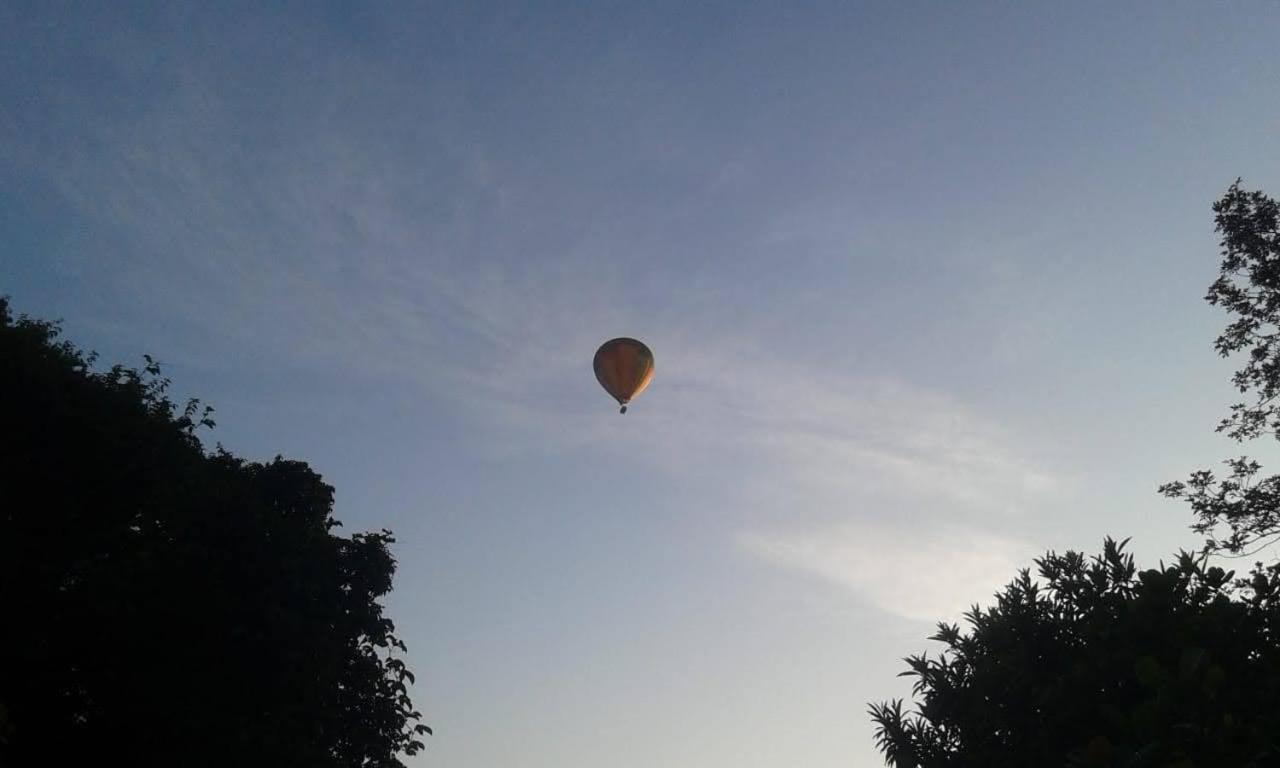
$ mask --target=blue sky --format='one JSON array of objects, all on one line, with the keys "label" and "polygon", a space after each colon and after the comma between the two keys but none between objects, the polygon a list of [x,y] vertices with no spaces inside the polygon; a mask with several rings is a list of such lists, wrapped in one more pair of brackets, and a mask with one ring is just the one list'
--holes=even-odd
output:
[{"label": "blue sky", "polygon": [[[1217,267],[1209,205],[1235,177],[1280,195],[1280,11],[1274,3],[363,3],[77,4],[4,2],[0,10],[0,287],[20,311],[64,320],[69,337],[115,361],[155,354],[181,389],[218,408],[216,440],[249,457],[303,457],[335,485],[346,530],[394,528],[400,567],[392,608],[418,674],[417,699],[437,734],[417,764],[464,768],[568,766],[877,766],[865,703],[905,693],[899,658],[925,648],[932,624],[982,600],[1044,549],[1097,548],[1103,535],[1127,536],[1149,562],[1193,541],[1184,509],[1156,497],[1155,485],[1234,452],[1211,430],[1233,395],[1210,343],[1223,319],[1200,300]],[[589,367],[596,344],[619,334],[643,338],[656,352],[657,379],[625,418],[598,388]]]}]

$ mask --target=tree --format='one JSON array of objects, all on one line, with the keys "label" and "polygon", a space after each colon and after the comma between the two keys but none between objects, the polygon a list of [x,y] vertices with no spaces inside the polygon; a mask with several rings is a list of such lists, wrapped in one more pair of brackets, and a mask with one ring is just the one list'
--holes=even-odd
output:
[{"label": "tree", "polygon": [[[1220,274],[1208,291],[1206,301],[1224,308],[1233,319],[1214,344],[1222,357],[1244,352],[1247,360],[1231,379],[1241,394],[1252,400],[1234,404],[1216,429],[1242,443],[1267,435],[1280,440],[1280,203],[1259,191],[1244,191],[1238,179],[1214,206],[1216,229],[1222,236]],[[1280,476],[1259,477],[1262,465],[1244,456],[1227,460],[1228,476],[1220,481],[1211,470],[1196,471],[1187,481],[1164,484],[1160,490],[1167,496],[1188,501],[1196,517],[1195,530],[1206,536],[1206,550],[1240,555],[1280,538]]]},{"label": "tree", "polygon": [[[906,658],[917,708],[906,713],[900,700],[871,705],[879,747],[893,768],[958,768],[962,766],[1098,766],[1134,768],[1280,767],[1280,563],[1256,564],[1246,579],[1207,564],[1213,554],[1239,555],[1280,535],[1280,477],[1257,479],[1261,465],[1244,456],[1227,462],[1230,476],[1219,482],[1210,471],[1195,472],[1187,482],[1162,485],[1164,495],[1189,501],[1197,518],[1192,528],[1206,537],[1204,551],[1179,554],[1172,565],[1139,572],[1122,544],[1107,538],[1101,555],[1088,559],[1078,553],[1051,553],[1036,561],[1040,584],[1026,569],[996,597],[995,607],[967,612],[968,631],[943,623],[931,639],[946,646],[935,659],[923,654]],[[1221,273],[1206,297],[1234,317],[1215,345],[1222,356],[1247,351],[1246,363],[1232,381],[1251,401],[1235,405],[1218,428],[1241,442],[1280,431],[1280,205],[1260,192],[1243,191],[1238,180],[1214,206],[1223,252]]]},{"label": "tree", "polygon": [[966,613],[970,631],[943,623],[931,638],[947,646],[935,659],[922,654],[907,659],[918,711],[905,713],[900,700],[871,706],[879,747],[893,768],[945,768],[1049,766],[1253,768],[1280,764],[1280,571],[1257,569],[1243,586],[1233,583],[1233,573],[1206,566],[1203,555],[1180,554],[1174,564],[1138,573],[1123,544],[1107,538],[1103,554],[1088,560],[1080,553],[1050,554],[1036,561],[1042,586],[1025,570],[996,597],[996,606]]},{"label": "tree", "polygon": [[203,447],[197,432],[214,424],[194,400],[180,407],[167,397],[168,381],[149,357],[143,372],[120,366],[95,373],[93,357],[60,339],[57,325],[12,315],[7,300],[0,299],[0,604],[0,765],[97,764],[103,760],[139,765],[401,766],[399,756],[420,751],[425,727],[407,694],[414,677],[398,654],[405,650],[379,600],[390,591],[395,565],[390,531],[340,536],[332,512],[334,490],[304,463],[280,458],[262,464]]}]

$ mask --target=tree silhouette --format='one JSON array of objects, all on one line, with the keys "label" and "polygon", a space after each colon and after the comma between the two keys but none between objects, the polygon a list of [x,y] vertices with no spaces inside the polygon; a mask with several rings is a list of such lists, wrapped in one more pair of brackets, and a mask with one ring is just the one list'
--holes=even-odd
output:
[{"label": "tree silhouette", "polygon": [[[1233,319],[1214,344],[1223,357],[1246,352],[1245,364],[1231,379],[1241,394],[1253,400],[1232,405],[1229,416],[1218,425],[1219,431],[1242,443],[1267,435],[1280,440],[1280,203],[1259,191],[1244,191],[1238,179],[1214,206],[1216,229],[1221,235],[1222,260],[1219,275],[1205,298],[1212,304],[1223,307]],[[1211,470],[1195,471],[1187,481],[1168,483],[1159,489],[1167,496],[1187,500],[1196,516],[1195,530],[1206,535],[1207,550],[1243,554],[1280,538],[1280,476],[1259,477],[1262,465],[1246,456],[1227,460],[1228,476],[1220,481]]]},{"label": "tree silhouette", "polygon": [[394,569],[389,531],[336,536],[332,489],[304,463],[280,458],[261,464],[203,447],[196,431],[213,425],[211,411],[192,401],[180,407],[166,396],[168,382],[150,357],[142,372],[119,366],[95,373],[92,358],[60,338],[57,325],[11,314],[7,300],[0,299],[0,587],[0,766],[115,763],[142,765],[401,766],[400,755],[418,752],[425,732],[406,692],[414,677],[396,653],[406,650],[378,601],[390,591]]},{"label": "tree silhouette", "polygon": [[[879,749],[893,768],[929,768],[1053,766],[1135,768],[1280,767],[1280,563],[1256,564],[1246,579],[1207,564],[1213,553],[1240,553],[1280,536],[1280,476],[1257,480],[1260,464],[1246,457],[1229,461],[1230,475],[1219,482],[1209,470],[1161,487],[1164,495],[1189,501],[1196,515],[1195,530],[1206,537],[1204,552],[1179,554],[1171,565],[1139,572],[1122,544],[1107,538],[1102,554],[1089,559],[1078,553],[1050,554],[1036,561],[1039,581],[1026,569],[996,597],[995,606],[966,613],[967,630],[941,623],[932,639],[946,645],[941,654],[908,657],[906,675],[914,678],[915,711],[904,711],[901,700],[871,705]],[[1235,316],[1215,345],[1223,356],[1246,350],[1248,360],[1233,381],[1253,402],[1236,404],[1218,429],[1241,441],[1280,432],[1280,205],[1260,192],[1244,192],[1238,180],[1213,207],[1224,250],[1221,272],[1206,298]]]},{"label": "tree silhouette", "polygon": [[1280,765],[1280,576],[1275,569],[1255,571],[1244,585],[1233,583],[1233,573],[1205,565],[1204,557],[1182,553],[1174,564],[1138,573],[1123,544],[1107,539],[1102,554],[1089,560],[1079,553],[1049,554],[1036,561],[1042,585],[1025,570],[997,596],[995,606],[966,613],[970,632],[942,623],[933,637],[947,648],[933,659],[921,654],[907,659],[918,711],[904,712],[901,700],[873,705],[870,713],[877,726],[877,744],[893,768],[945,768],[1049,766],[1151,768],[1257,768]]}]

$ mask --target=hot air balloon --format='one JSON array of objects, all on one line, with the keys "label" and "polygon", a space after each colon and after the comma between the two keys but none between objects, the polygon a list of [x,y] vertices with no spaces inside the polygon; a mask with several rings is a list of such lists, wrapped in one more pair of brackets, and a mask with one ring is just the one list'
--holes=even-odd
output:
[{"label": "hot air balloon", "polygon": [[621,406],[620,413],[626,413],[628,403],[647,387],[654,375],[654,361],[653,354],[646,345],[635,339],[622,337],[605,342],[595,353],[593,364],[596,377],[601,385]]}]

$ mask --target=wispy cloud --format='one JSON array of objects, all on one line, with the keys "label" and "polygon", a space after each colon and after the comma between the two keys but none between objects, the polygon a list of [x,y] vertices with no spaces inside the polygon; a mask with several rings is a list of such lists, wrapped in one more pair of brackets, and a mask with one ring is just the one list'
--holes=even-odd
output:
[{"label": "wispy cloud", "polygon": [[616,451],[669,475],[718,484],[715,495],[725,507],[710,513],[726,519],[735,545],[745,555],[836,587],[855,600],[915,621],[957,620],[974,603],[984,603],[1039,551],[1028,542],[1034,522],[1027,511],[1044,507],[1068,481],[1033,459],[1036,447],[943,393],[889,380],[825,379],[822,373],[738,350],[752,360],[749,373],[738,377],[736,360],[707,349],[668,347],[660,387],[637,408],[636,427],[622,432],[594,414],[511,396],[501,397],[504,424],[537,434],[536,450],[545,450],[563,434],[575,444]]},{"label": "wispy cloud", "polygon": [[[896,380],[823,372],[765,353],[743,336],[694,339],[668,327],[657,329],[658,380],[635,410],[642,423],[628,431],[628,443],[617,447],[640,460],[698,472],[708,461],[737,467],[750,507],[786,506],[790,517],[824,520],[851,514],[873,516],[872,508],[944,509],[955,518],[1016,519],[1027,506],[1064,482],[1034,459],[1035,447],[945,393]],[[591,403],[602,399],[584,366],[594,340],[590,332],[566,334],[577,343],[551,349],[536,349],[518,380],[498,376],[477,382],[477,389],[501,404],[508,419],[607,445],[617,437],[613,425],[602,422]],[[571,399],[546,397],[557,388],[582,395]]]},{"label": "wispy cloud", "polygon": [[1036,551],[1015,532],[1026,529],[1026,510],[1046,501],[1050,491],[1061,490],[1066,481],[1028,457],[1033,447],[945,394],[893,382],[853,382],[841,389],[792,384],[775,392],[790,407],[776,406],[775,417],[761,424],[754,438],[777,471],[751,496],[778,504],[780,512],[740,529],[735,541],[745,553],[847,590],[854,598],[910,620],[955,620],[975,602],[986,602]]},{"label": "wispy cloud", "polygon": [[952,526],[926,527],[889,526],[864,522],[851,522],[806,531],[770,533],[754,532],[740,534],[738,544],[747,552],[769,562],[826,581],[887,612],[911,619],[925,621],[957,621],[971,605],[988,603],[992,594],[1014,577],[1017,568],[1027,566],[1036,551],[1026,542]]}]

